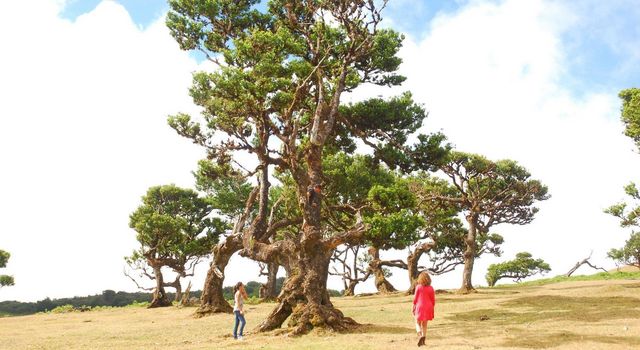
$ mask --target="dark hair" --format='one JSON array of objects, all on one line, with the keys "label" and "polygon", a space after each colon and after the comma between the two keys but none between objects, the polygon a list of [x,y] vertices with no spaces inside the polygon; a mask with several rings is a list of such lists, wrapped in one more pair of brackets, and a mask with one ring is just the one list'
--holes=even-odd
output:
[{"label": "dark hair", "polygon": [[243,284],[242,282],[238,282],[233,288],[233,290],[234,294],[236,293]]}]

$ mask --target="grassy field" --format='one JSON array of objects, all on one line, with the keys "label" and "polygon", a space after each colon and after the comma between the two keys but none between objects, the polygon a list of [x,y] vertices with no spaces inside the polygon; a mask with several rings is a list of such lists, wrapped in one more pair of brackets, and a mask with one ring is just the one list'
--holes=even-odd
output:
[{"label": "grassy field", "polygon": [[[41,314],[29,316],[0,318],[0,348],[5,349],[312,349],[404,349],[415,348],[416,339],[411,314],[411,296],[397,295],[334,298],[334,303],[346,314],[364,325],[357,331],[349,334],[316,333],[296,339],[277,334],[252,334],[251,330],[275,304],[248,305],[246,334],[244,341],[236,341],[230,336],[233,319],[231,315],[217,315],[201,319],[193,319],[193,308],[168,308],[160,309],[126,308],[59,314]],[[562,349],[640,349],[640,272],[626,277],[636,279],[571,281],[504,288],[480,289],[479,293],[465,296],[445,293],[437,296],[436,319],[430,323],[427,344],[428,349],[528,349],[556,347]]]}]

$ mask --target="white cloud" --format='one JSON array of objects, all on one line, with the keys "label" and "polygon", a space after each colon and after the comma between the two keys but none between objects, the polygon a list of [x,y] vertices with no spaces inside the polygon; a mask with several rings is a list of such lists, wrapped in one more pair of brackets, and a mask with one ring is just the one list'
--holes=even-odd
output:
[{"label": "white cloud", "polygon": [[[640,157],[633,152],[632,142],[622,135],[617,90],[606,93],[591,93],[576,98],[560,78],[567,73],[566,48],[561,40],[562,35],[578,21],[569,10],[554,2],[513,0],[494,3],[476,1],[455,13],[436,17],[431,23],[427,34],[419,43],[409,37],[401,53],[404,63],[400,71],[409,78],[400,90],[411,90],[416,100],[425,104],[430,114],[425,123],[425,131],[442,130],[459,150],[483,154],[494,160],[508,158],[516,160],[549,186],[552,198],[538,206],[542,209],[532,224],[524,226],[497,226],[494,231],[505,235],[504,258],[480,258],[474,269],[474,284],[483,284],[487,264],[514,257],[517,252],[528,251],[550,263],[554,274],[563,273],[594,249],[593,262],[612,268],[614,263],[606,259],[606,250],[622,245],[628,233],[618,227],[616,220],[604,214],[601,210],[623,198],[622,187],[640,171]],[[438,278],[441,286],[456,287],[460,284],[461,270]],[[406,272],[398,270],[392,280],[398,287],[407,287]],[[358,99],[370,94],[390,94],[368,87],[354,94]],[[388,256],[404,256],[404,253],[389,253]]]},{"label": "white cloud", "polygon": [[[1,290],[0,300],[29,300],[95,293],[104,289],[133,290],[133,285],[121,274],[122,258],[135,248],[134,234],[128,227],[128,216],[149,186],[173,182],[184,187],[192,184],[191,172],[201,151],[178,136],[166,125],[166,115],[180,111],[195,111],[187,94],[192,72],[200,67],[176,46],[161,18],[144,30],[135,26],[122,6],[106,0],[98,8],[72,22],[58,18],[63,1],[42,1],[36,3],[16,1],[5,4],[0,14],[0,44],[3,54],[0,66],[0,202],[0,248],[13,253],[6,273],[15,274],[17,286]],[[405,60],[401,71],[410,78],[400,91],[408,90],[431,111],[425,128],[444,131],[459,149],[483,154],[493,159],[510,158],[518,161],[549,186],[553,198],[542,204],[539,216],[530,226],[495,228],[506,237],[506,259],[525,249],[551,263],[555,273],[562,273],[593,249],[596,264],[612,265],[603,256],[608,249],[621,245],[628,234],[601,210],[622,198],[622,187],[639,170],[640,158],[631,151],[633,146],[621,133],[616,91],[587,94],[577,99],[562,83],[568,60],[561,37],[577,20],[572,13],[554,2],[513,0],[496,3],[472,2],[455,13],[440,16],[429,24],[423,40],[408,39],[401,54]],[[228,283],[255,279],[258,270],[244,259],[234,258],[228,268]],[[441,286],[456,287],[461,279],[459,272],[435,279]],[[484,267],[497,259],[482,258],[476,266],[474,283],[483,283]],[[353,98],[381,94],[380,89],[367,88],[355,93]],[[406,273],[398,271],[392,281],[399,287],[406,286]],[[193,287],[200,290],[206,267],[201,266]],[[341,284],[333,278],[331,288],[341,288]]]},{"label": "white cloud", "polygon": [[2,10],[0,46],[4,54],[0,71],[0,119],[0,161],[3,169],[0,175],[0,211],[3,217],[0,227],[0,248],[13,253],[6,272],[15,274],[16,286],[3,289],[0,299],[35,299],[95,293],[105,289],[132,289],[133,285],[122,276],[123,257],[135,249],[135,233],[128,228],[128,216],[149,186],[174,182],[182,186],[191,186],[193,182],[190,172],[201,154],[200,150],[175,134],[166,124],[167,114],[194,109],[187,93],[191,82],[191,73],[199,67],[185,52],[181,52],[160,18],[145,30],[137,28],[123,7],[112,1],[104,1],[93,11],[70,22],[57,17],[60,7],[44,1],[41,6],[29,6],[29,17],[22,2],[13,2]]}]

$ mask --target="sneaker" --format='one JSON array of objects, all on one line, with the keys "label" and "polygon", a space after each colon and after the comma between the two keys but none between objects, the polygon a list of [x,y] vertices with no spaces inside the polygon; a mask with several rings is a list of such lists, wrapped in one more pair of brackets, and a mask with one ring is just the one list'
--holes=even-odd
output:
[{"label": "sneaker", "polygon": [[243,340],[243,336],[239,336],[237,339],[237,340],[242,341]]}]

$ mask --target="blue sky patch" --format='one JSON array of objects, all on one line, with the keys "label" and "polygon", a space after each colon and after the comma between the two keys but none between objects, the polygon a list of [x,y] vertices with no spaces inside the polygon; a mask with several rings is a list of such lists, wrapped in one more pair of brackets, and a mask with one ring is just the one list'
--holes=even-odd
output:
[{"label": "blue sky patch", "polygon": [[101,1],[115,1],[125,7],[135,24],[143,28],[147,26],[160,17],[168,10],[168,5],[166,0],[69,0],[66,5],[61,14],[62,18],[68,19],[74,21],[78,16],[93,11]]},{"label": "blue sky patch", "polygon": [[[620,89],[621,86],[640,86],[640,65],[635,64],[640,56],[640,6],[633,6],[635,0],[621,0],[604,4],[597,0],[585,0],[579,3],[560,2],[579,17],[577,24],[571,26],[561,37],[567,64],[562,79],[574,93],[579,95],[586,91]],[[394,29],[407,34],[419,41],[429,35],[430,23],[436,15],[444,13],[453,13],[468,4],[468,0],[397,0],[389,2],[383,14],[393,21]],[[166,0],[69,0],[62,13],[62,17],[71,20],[91,11],[102,1],[116,1],[126,8],[136,25],[144,28],[164,14],[169,8]],[[200,61],[206,59],[202,53],[192,51],[191,56]],[[266,0],[257,5],[260,10],[266,10]]]}]

